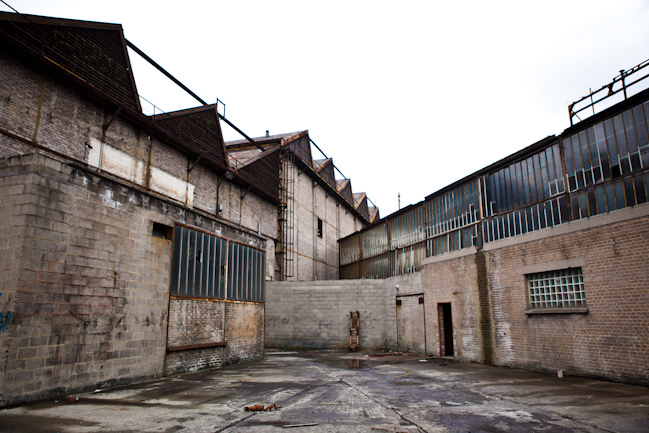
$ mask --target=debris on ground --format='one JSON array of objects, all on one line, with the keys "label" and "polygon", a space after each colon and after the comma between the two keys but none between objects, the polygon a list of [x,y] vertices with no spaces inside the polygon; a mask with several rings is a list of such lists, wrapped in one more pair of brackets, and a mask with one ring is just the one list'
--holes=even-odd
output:
[{"label": "debris on ground", "polygon": [[377,427],[372,427],[371,430],[384,431],[396,433],[407,433],[409,432],[398,430],[389,429],[385,428]]},{"label": "debris on ground", "polygon": [[286,428],[299,427],[316,426],[319,424],[317,423],[308,423],[306,424],[301,424],[285,425],[282,427]]},{"label": "debris on ground", "polygon": [[283,406],[280,406],[273,404],[268,405],[267,407],[262,404],[255,404],[255,405],[244,407],[245,411],[270,411],[279,409]]}]

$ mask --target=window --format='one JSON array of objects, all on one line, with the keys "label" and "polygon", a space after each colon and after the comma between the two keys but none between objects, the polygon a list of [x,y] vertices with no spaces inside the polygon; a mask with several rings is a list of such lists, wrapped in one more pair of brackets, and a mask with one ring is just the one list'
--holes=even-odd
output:
[{"label": "window", "polygon": [[319,217],[317,220],[317,236],[321,238],[323,237],[323,222]]},{"label": "window", "polygon": [[196,298],[215,299],[224,299],[258,302],[264,302],[264,252],[253,247],[226,240],[208,233],[182,226],[176,225],[174,231],[173,261],[172,268],[171,295]]},{"label": "window", "polygon": [[[571,310],[565,312],[587,312],[582,310],[586,307],[586,303],[582,271],[581,267],[568,269],[528,274],[527,278],[530,312],[558,309],[566,309]],[[577,309],[580,311],[573,311]]]}]

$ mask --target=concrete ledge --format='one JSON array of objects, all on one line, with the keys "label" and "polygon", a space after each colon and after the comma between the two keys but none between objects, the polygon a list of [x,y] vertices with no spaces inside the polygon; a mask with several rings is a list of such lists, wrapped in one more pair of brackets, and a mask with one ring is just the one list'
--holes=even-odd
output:
[{"label": "concrete ledge", "polygon": [[531,309],[525,310],[525,314],[530,315],[560,314],[588,314],[589,311],[587,307],[574,307],[572,308],[562,308],[540,309]]},{"label": "concrete ledge", "polygon": [[423,259],[421,264],[423,268],[423,266],[435,263],[459,258],[476,254],[478,251],[478,247],[470,247],[459,250]]}]

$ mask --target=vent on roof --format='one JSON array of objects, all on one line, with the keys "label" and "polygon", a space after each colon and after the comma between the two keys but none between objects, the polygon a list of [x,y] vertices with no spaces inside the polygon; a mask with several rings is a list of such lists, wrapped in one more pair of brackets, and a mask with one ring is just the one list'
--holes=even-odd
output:
[{"label": "vent on roof", "polygon": [[266,137],[269,137],[269,130],[264,131],[266,132]]}]

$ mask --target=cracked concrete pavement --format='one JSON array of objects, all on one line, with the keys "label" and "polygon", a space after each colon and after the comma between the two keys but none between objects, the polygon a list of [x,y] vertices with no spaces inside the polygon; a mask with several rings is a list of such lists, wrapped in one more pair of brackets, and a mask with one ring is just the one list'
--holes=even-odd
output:
[{"label": "cracked concrete pavement", "polygon": [[[268,352],[264,361],[181,375],[149,382],[77,395],[78,402],[70,404],[66,398],[18,406],[0,411],[0,431],[15,432],[75,433],[96,432],[276,432],[297,424],[290,430],[309,432],[364,432],[381,431],[406,432],[649,432],[649,388],[574,377],[561,378],[522,370],[493,367],[444,359],[422,359],[418,357],[388,353],[351,353],[339,351],[312,351],[308,352]],[[270,411],[245,411],[244,406],[277,404],[281,409]]]}]

